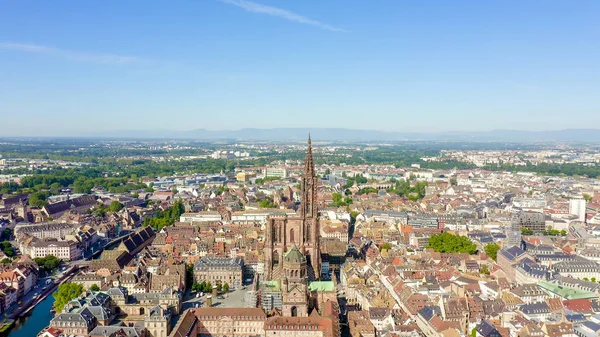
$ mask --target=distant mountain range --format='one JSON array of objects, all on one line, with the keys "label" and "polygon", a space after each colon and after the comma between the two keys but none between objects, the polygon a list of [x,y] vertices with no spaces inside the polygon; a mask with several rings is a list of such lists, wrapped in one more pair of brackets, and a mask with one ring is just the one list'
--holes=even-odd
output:
[{"label": "distant mountain range", "polygon": [[186,131],[156,130],[138,131],[124,131],[106,132],[86,135],[86,138],[150,139],[221,140],[257,140],[274,141],[278,140],[297,141],[305,140],[310,132],[313,139],[320,141],[464,141],[527,142],[600,142],[600,129],[572,129],[544,131],[497,130],[477,132],[393,132],[370,130],[335,128],[274,128],[270,129],[244,128],[246,129],[217,131],[201,129]]}]

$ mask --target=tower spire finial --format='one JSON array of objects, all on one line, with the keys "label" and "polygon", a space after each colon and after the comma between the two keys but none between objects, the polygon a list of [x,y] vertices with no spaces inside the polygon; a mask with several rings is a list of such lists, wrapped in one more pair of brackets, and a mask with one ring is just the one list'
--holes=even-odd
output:
[{"label": "tower spire finial", "polygon": [[308,144],[311,145],[311,136],[309,131],[308,136]]}]

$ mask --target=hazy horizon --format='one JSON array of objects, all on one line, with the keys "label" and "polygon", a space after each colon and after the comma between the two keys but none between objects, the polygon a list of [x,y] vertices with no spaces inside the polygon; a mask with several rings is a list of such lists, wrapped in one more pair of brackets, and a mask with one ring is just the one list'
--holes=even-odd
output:
[{"label": "hazy horizon", "polygon": [[38,134],[0,135],[0,139],[28,139],[32,138],[65,139],[95,139],[134,140],[187,140],[214,141],[230,139],[245,141],[265,140],[272,141],[293,141],[304,140],[310,133],[316,141],[419,141],[504,142],[573,142],[600,143],[600,129],[570,129],[543,131],[517,130],[463,131],[431,132],[394,131],[390,132],[377,130],[334,128],[247,128],[236,130],[210,130],[198,129],[182,131],[172,130],[118,130],[110,132],[98,132],[74,134],[61,133],[57,134]]}]

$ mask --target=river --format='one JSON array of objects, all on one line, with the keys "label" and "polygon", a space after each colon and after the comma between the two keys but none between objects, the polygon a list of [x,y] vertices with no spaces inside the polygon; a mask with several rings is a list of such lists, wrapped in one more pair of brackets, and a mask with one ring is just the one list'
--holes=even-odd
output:
[{"label": "river", "polygon": [[7,337],[34,337],[44,328],[49,325],[50,321],[53,317],[53,315],[50,311],[54,302],[53,294],[50,294],[33,309],[29,316],[17,319],[16,324]]}]

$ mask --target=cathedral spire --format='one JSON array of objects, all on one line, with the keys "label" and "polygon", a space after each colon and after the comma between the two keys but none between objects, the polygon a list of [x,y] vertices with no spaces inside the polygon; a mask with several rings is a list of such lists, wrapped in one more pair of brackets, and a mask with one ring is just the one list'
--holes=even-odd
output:
[{"label": "cathedral spire", "polygon": [[309,134],[307,151],[306,155],[305,166],[303,174],[301,186],[302,188],[302,202],[301,213],[303,218],[310,217],[316,218],[317,214],[316,208],[317,206],[316,201],[317,181],[314,164],[310,134]]},{"label": "cathedral spire", "polygon": [[309,176],[312,177],[315,175],[314,172],[314,165],[312,153],[312,147],[310,134],[309,132],[308,139],[308,146],[306,155],[304,176],[307,177]]}]

